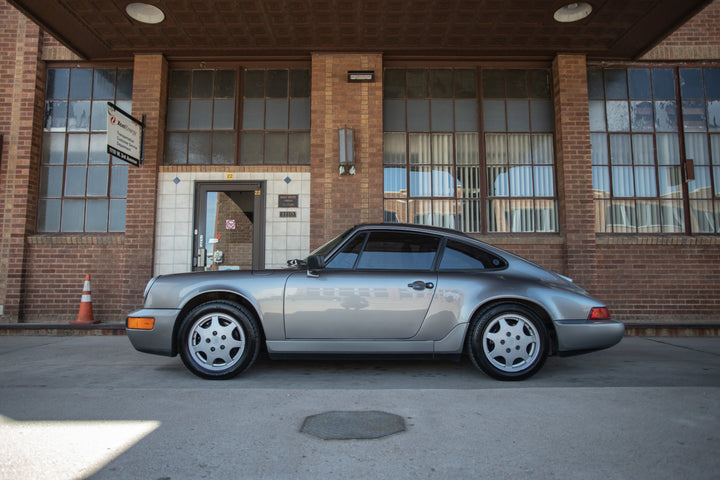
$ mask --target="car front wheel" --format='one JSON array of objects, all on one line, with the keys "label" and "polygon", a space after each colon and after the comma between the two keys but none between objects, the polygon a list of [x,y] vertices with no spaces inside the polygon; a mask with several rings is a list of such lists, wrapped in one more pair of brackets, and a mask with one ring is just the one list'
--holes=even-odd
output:
[{"label": "car front wheel", "polygon": [[243,307],[233,303],[221,301],[214,301],[200,305],[192,310],[184,319],[179,330],[178,345],[182,361],[189,370],[200,377],[208,379],[228,379],[247,369],[255,360],[259,351],[260,341],[259,329],[253,315]]},{"label": "car front wheel", "polygon": [[502,380],[522,380],[530,377],[539,371],[548,356],[548,335],[542,320],[531,310],[521,305],[507,304],[493,307],[479,314],[471,325],[468,337],[468,348],[473,364],[491,377]]}]

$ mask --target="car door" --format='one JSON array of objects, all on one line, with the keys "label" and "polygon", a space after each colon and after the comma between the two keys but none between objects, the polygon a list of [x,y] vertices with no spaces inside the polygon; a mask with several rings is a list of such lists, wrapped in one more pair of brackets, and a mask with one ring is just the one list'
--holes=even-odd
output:
[{"label": "car door", "polygon": [[359,232],[346,242],[340,252],[329,259],[327,265],[313,277],[301,271],[289,276],[285,291],[285,327],[287,339],[405,339],[413,337],[422,325],[435,291],[437,276],[433,269],[440,240],[435,236],[391,231]]}]

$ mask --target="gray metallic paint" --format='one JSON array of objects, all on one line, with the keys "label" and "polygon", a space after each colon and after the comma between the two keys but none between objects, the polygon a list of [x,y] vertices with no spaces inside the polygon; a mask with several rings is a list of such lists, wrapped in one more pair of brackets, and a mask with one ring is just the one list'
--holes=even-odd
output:
[{"label": "gray metallic paint", "polygon": [[[509,253],[465,236],[429,228],[409,227],[410,231],[453,237],[479,246],[505,259],[508,267],[498,270],[483,270],[468,272],[354,272],[323,269],[315,279],[303,269],[270,270],[257,272],[201,272],[163,276],[153,279],[147,295],[144,308],[129,315],[156,317],[156,327],[149,331],[127,329],[130,341],[140,351],[165,355],[176,355],[174,333],[181,312],[203,295],[223,296],[228,295],[239,296],[254,310],[262,329],[270,355],[315,353],[338,354],[454,354],[462,352],[468,326],[475,313],[487,305],[499,303],[520,303],[532,306],[553,323],[549,333],[556,335],[558,351],[589,350],[610,347],[622,339],[624,325],[615,321],[591,322],[586,320],[592,307],[604,306],[565,278]],[[407,285],[416,280],[433,283],[433,288],[416,291]],[[397,228],[384,225],[358,227],[359,230]],[[342,279],[340,286],[334,282],[335,277]]]}]

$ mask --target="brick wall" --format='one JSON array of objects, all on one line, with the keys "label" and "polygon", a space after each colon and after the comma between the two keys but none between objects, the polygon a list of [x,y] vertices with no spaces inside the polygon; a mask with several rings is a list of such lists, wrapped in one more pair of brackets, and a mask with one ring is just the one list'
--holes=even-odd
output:
[{"label": "brick wall", "polygon": [[718,35],[718,29],[720,25],[720,0],[715,0],[694,17],[680,27],[657,46],[645,54],[641,59],[646,60],[720,60],[720,35]]},{"label": "brick wall", "polygon": [[[318,54],[312,56],[311,159],[312,192],[311,203],[311,248],[315,248],[336,234],[358,223],[381,222],[383,218],[382,111],[382,58],[380,54]],[[345,126],[353,128],[356,169],[355,175],[339,175],[338,129]],[[376,73],[374,82],[349,83],[346,76],[349,70],[372,70]]]}]

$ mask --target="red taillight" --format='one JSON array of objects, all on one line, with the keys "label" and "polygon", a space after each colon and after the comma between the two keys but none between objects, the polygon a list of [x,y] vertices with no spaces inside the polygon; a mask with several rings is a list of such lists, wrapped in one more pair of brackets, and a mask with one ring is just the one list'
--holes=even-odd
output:
[{"label": "red taillight", "polygon": [[595,307],[592,308],[588,317],[588,320],[607,320],[611,318],[609,310],[607,307]]}]

